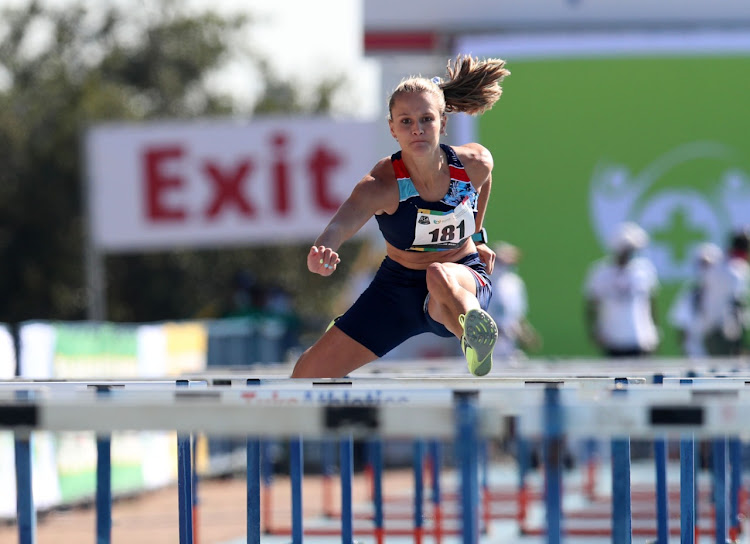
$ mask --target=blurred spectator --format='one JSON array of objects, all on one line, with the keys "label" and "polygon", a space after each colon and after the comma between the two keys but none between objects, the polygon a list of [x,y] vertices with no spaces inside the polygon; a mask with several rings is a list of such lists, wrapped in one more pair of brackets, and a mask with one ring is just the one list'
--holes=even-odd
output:
[{"label": "blurred spectator", "polygon": [[493,294],[487,310],[495,321],[499,330],[499,336],[493,353],[498,361],[504,360],[521,359],[525,357],[525,350],[538,348],[540,344],[540,338],[527,319],[528,304],[526,287],[525,283],[516,270],[521,257],[521,251],[515,246],[506,242],[500,242],[494,248],[496,255],[495,265],[491,277],[493,288]]},{"label": "blurred spectator", "polygon": [[265,297],[266,293],[257,281],[253,274],[245,270],[241,269],[236,271],[232,279],[231,288],[228,299],[221,313],[221,317],[240,317],[253,316],[262,312],[265,305]]},{"label": "blurred spectator", "polygon": [[588,335],[604,354],[610,357],[632,357],[649,355],[660,345],[655,316],[655,294],[659,287],[657,272],[651,261],[637,253],[649,244],[648,234],[636,223],[626,222],[620,225],[610,244],[611,255],[597,261],[590,267],[584,284],[585,306],[585,319]]},{"label": "blurred spectator", "polygon": [[670,309],[668,317],[670,325],[677,331],[680,346],[684,355],[688,357],[701,357],[707,354],[705,343],[707,329],[706,290],[709,277],[714,269],[720,264],[723,257],[722,250],[716,245],[712,243],[703,243],[697,249],[694,260],[694,276],[683,285]]},{"label": "blurred spectator", "polygon": [[273,285],[268,288],[263,309],[265,316],[279,320],[283,325],[284,331],[281,340],[283,352],[289,356],[291,351],[298,355],[296,352],[300,347],[301,319],[294,305],[293,298],[287,290],[282,285]]},{"label": "blurred spectator", "polygon": [[750,230],[746,228],[731,233],[725,259],[708,274],[705,296],[707,337],[706,335],[706,348],[710,356],[733,356],[743,353],[745,336],[750,324],[748,313],[748,298],[750,290],[750,269],[749,258]]}]

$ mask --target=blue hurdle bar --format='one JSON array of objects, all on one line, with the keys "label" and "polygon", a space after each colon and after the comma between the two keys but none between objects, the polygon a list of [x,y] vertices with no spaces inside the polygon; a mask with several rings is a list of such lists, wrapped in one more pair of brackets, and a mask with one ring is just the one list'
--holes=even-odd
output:
[{"label": "blue hurdle bar", "polygon": [[[666,438],[655,438],[654,443],[655,473],[656,483],[656,500],[657,522],[657,539],[654,544],[668,544],[669,540],[669,514],[667,473],[668,443]],[[656,373],[652,379],[653,383],[659,385],[663,385],[664,381],[664,376],[660,373]]]},{"label": "blue hurdle bar", "polygon": [[[629,437],[619,437],[611,440],[612,469],[612,532],[613,544],[632,544],[631,481],[631,454]],[[624,395],[628,391],[624,388],[618,388],[612,392],[617,395]],[[626,379],[625,382],[619,381],[620,387],[625,387],[627,383]]]},{"label": "blue hurdle bar", "polygon": [[[107,544],[111,543],[112,523],[112,481],[111,458],[111,435],[96,437],[97,448],[96,487],[96,544]],[[105,396],[109,394],[111,388],[106,385],[94,386],[98,395]]]},{"label": "blue hurdle bar", "polygon": [[436,544],[440,544],[442,540],[442,516],[441,493],[440,476],[442,469],[442,447],[440,441],[436,440],[429,441],[429,452],[431,460],[431,482],[432,486],[431,499],[433,505],[434,523],[435,530],[434,537]]},{"label": "blue hurdle bar", "polygon": [[[37,521],[33,495],[32,457],[32,436],[30,432],[22,431],[15,431],[14,436],[15,469],[16,481],[16,498],[19,544],[36,544],[36,525]],[[14,397],[20,401],[31,400],[33,395],[32,391],[19,390],[14,393]]]},{"label": "blue hurdle bar", "polygon": [[424,470],[425,442],[420,439],[416,439],[413,444],[413,463],[414,485],[414,510],[413,514],[415,537],[415,544],[421,544],[423,533],[423,522],[424,480],[423,482]]},{"label": "blue hurdle bar", "polygon": [[111,440],[109,436],[99,436],[96,440],[97,444],[96,491],[96,540],[97,544],[108,544],[111,542],[112,520],[111,514],[112,510],[111,465]]},{"label": "blue hurdle bar", "polygon": [[630,438],[616,438],[611,441],[612,457],[612,528],[613,544],[631,544],[632,538],[631,486]]},{"label": "blue hurdle bar", "polygon": [[303,515],[302,492],[303,454],[302,441],[302,437],[297,437],[290,440],[290,473],[291,485],[292,507],[292,544],[303,544]]},{"label": "blue hurdle bar", "polygon": [[681,544],[695,544],[696,514],[696,507],[695,497],[696,493],[695,476],[695,438],[691,435],[683,437],[680,441],[680,506],[681,528]]},{"label": "blue hurdle bar", "polygon": [[335,443],[330,439],[325,438],[320,442],[321,452],[322,493],[323,514],[325,517],[332,518],[336,517],[336,513],[332,503],[332,482],[335,471]]},{"label": "blue hurdle bar", "polygon": [[382,481],[383,475],[383,465],[382,440],[378,438],[369,442],[370,448],[371,461],[373,470],[373,484],[374,520],[374,532],[376,544],[383,544],[384,540],[384,522]]},{"label": "blue hurdle bar", "polygon": [[14,441],[16,482],[16,496],[19,544],[36,544],[36,514],[33,497],[32,458],[32,440],[30,434],[16,432]]},{"label": "blue hurdle bar", "polygon": [[727,443],[726,438],[712,439],[713,488],[714,492],[715,524],[715,542],[718,544],[726,544],[728,532],[728,516],[727,505],[728,493],[726,477],[727,475]]},{"label": "blue hurdle bar", "polygon": [[730,477],[730,540],[738,540],[741,531],[740,510],[740,500],[742,481],[742,441],[738,438],[729,438]]},{"label": "blue hurdle bar", "polygon": [[547,524],[547,544],[560,544],[562,532],[562,480],[561,459],[563,447],[563,431],[562,408],[560,403],[558,387],[553,386],[545,388],[544,403],[544,440],[545,496]]},{"label": "blue hurdle bar", "polygon": [[353,462],[353,437],[350,435],[340,440],[340,462],[341,484],[341,518],[342,544],[353,544],[353,521],[352,498]]},{"label": "blue hurdle bar", "polygon": [[191,441],[190,435],[178,435],[177,440],[178,468],[178,498],[179,520],[179,538],[180,544],[193,544],[192,501],[192,476]]},{"label": "blue hurdle bar", "polygon": [[476,393],[470,392],[456,392],[456,441],[457,461],[460,465],[461,483],[462,525],[462,544],[478,544],[478,477],[477,454],[478,434],[477,430],[478,416],[478,410],[476,404]]},{"label": "blue hurdle bar", "polygon": [[260,440],[256,439],[248,439],[246,448],[247,450],[247,469],[246,473],[247,489],[246,491],[247,525],[246,531],[247,535],[247,544],[260,544],[261,526],[260,506],[261,484],[261,477]]},{"label": "blue hurdle bar", "polygon": [[656,501],[657,523],[657,539],[654,544],[668,544],[669,540],[669,510],[668,503],[667,462],[667,440],[663,438],[656,438],[654,442],[655,474],[656,480]]},{"label": "blue hurdle bar", "polygon": [[480,463],[481,497],[482,511],[481,522],[481,533],[486,535],[489,531],[489,527],[491,519],[491,503],[489,495],[489,444],[487,440],[481,439],[479,450]]},{"label": "blue hurdle bar", "polygon": [[[178,472],[178,495],[179,529],[179,540],[180,544],[193,544],[193,515],[192,511],[193,505],[193,477],[191,435],[182,435],[178,434],[177,438]],[[176,385],[178,388],[183,387],[189,387],[189,380],[177,380]]]}]

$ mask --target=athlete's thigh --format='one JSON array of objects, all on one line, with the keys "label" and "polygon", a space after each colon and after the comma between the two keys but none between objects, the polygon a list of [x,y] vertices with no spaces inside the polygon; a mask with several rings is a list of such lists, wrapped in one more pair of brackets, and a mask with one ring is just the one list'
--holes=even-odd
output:
[{"label": "athlete's thigh", "polygon": [[459,285],[472,294],[476,296],[477,292],[477,277],[475,272],[469,267],[463,264],[455,263],[443,263],[446,271]]},{"label": "athlete's thigh", "polygon": [[354,370],[378,358],[374,353],[356,341],[334,326],[329,329],[316,343],[303,353],[297,362],[291,376],[293,378],[335,378],[342,377]]}]

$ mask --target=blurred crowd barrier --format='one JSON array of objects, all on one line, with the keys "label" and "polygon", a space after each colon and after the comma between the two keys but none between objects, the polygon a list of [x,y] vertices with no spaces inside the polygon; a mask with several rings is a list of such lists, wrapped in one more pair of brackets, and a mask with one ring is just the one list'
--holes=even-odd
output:
[{"label": "blurred crowd barrier", "polygon": [[[0,379],[68,380],[165,378],[199,372],[212,368],[283,362],[296,342],[283,320],[270,317],[238,318],[192,321],[128,324],[105,322],[56,322],[44,321],[24,322],[17,327],[15,340],[11,327],[0,323]],[[40,510],[93,501],[96,489],[96,440],[92,432],[49,433],[36,433],[33,440],[34,502]],[[112,436],[112,487],[114,495],[124,496],[177,482],[175,437],[173,432],[122,432]],[[227,469],[226,457],[230,452],[225,443],[213,440],[198,440],[196,455],[199,473],[221,473]],[[13,434],[0,431],[0,481],[15,486]],[[0,494],[0,518],[13,518],[17,514],[13,494]]]}]

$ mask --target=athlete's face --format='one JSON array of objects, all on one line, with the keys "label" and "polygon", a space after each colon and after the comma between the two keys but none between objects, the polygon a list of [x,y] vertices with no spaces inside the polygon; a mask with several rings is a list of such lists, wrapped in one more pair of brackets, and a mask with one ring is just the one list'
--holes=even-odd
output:
[{"label": "athlete's face", "polygon": [[391,112],[389,123],[391,133],[398,142],[402,150],[417,153],[429,151],[438,146],[440,135],[444,129],[446,117],[438,108],[438,101],[433,94],[426,92],[401,93],[395,98]]}]

